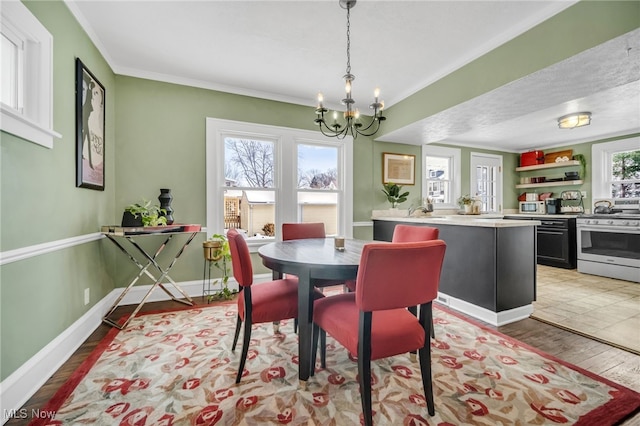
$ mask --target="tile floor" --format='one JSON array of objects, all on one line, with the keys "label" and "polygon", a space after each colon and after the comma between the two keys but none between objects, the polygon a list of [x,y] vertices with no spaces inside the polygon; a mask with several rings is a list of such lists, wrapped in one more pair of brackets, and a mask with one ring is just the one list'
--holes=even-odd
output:
[{"label": "tile floor", "polygon": [[631,282],[579,273],[575,270],[568,270],[538,265],[537,296],[532,317],[550,322],[616,346],[622,346],[640,355],[640,283]]}]

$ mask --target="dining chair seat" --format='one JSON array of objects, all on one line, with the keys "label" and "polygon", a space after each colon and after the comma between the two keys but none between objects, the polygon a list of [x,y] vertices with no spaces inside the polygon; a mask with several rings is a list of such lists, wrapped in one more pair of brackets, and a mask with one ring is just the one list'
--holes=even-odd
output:
[{"label": "dining chair seat", "polygon": [[[371,337],[371,360],[376,360],[411,351],[424,346],[424,334],[420,325],[415,316],[405,308],[391,310],[375,311],[372,316]],[[358,351],[358,336],[359,330],[357,326],[349,327],[343,324],[358,324],[360,312],[355,303],[355,293],[346,293],[326,298],[327,303],[315,303],[314,308],[314,321],[333,331],[332,337],[348,350],[353,357],[357,357]]]}]

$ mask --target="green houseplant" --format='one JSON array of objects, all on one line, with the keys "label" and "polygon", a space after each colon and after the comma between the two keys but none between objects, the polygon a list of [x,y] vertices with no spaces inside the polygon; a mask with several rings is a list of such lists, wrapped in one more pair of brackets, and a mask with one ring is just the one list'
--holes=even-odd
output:
[{"label": "green houseplant", "polygon": [[392,182],[387,182],[389,183],[383,184],[382,192],[386,195],[387,199],[391,204],[392,208],[396,208],[398,204],[402,203],[406,201],[409,194],[409,191],[401,192],[402,187]]},{"label": "green houseplant", "polygon": [[142,224],[144,226],[163,226],[168,224],[165,216],[166,210],[161,208],[158,204],[152,206],[151,201],[143,199],[142,203],[137,203],[126,206],[125,211],[133,215],[134,219],[141,218]]},{"label": "green houseplant", "polygon": [[220,289],[214,293],[208,295],[208,301],[217,300],[229,300],[233,298],[235,291],[231,291],[228,287],[228,282],[230,275],[231,255],[228,241],[225,235],[219,234],[214,234],[211,238],[203,242],[204,257],[209,263],[209,269],[213,266],[220,271],[221,275],[220,279],[216,279],[211,283],[214,287],[220,286]]}]

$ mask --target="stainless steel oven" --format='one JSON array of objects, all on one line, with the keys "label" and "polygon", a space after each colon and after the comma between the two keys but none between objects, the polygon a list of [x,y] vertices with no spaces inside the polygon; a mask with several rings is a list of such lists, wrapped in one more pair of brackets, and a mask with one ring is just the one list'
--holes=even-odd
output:
[{"label": "stainless steel oven", "polygon": [[603,215],[583,215],[576,220],[577,238],[577,247],[578,271],[598,275],[631,281],[640,282],[640,219],[639,215],[617,214]]}]

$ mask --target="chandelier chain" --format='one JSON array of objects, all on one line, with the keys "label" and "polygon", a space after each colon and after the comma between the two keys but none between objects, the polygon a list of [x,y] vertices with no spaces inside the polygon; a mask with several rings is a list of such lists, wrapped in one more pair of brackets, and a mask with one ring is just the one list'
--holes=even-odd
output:
[{"label": "chandelier chain", "polygon": [[351,73],[350,54],[350,7],[348,7],[347,10],[347,33],[346,31],[347,39],[347,62],[346,73],[349,74]]}]

